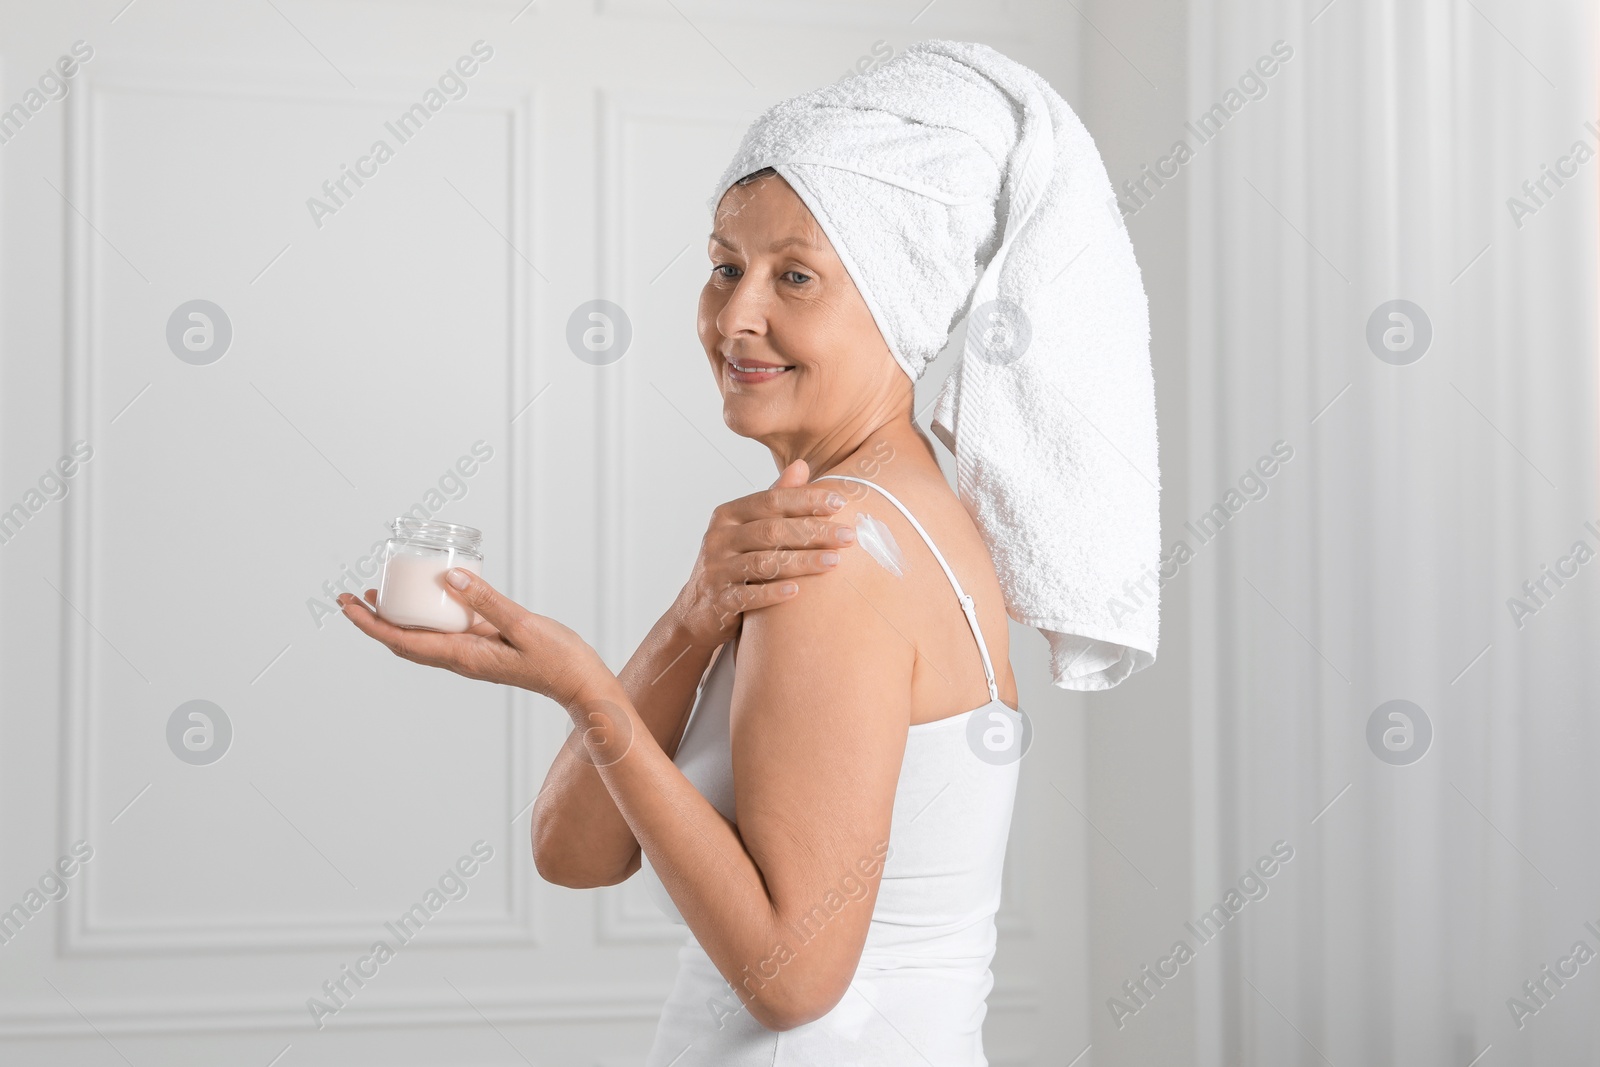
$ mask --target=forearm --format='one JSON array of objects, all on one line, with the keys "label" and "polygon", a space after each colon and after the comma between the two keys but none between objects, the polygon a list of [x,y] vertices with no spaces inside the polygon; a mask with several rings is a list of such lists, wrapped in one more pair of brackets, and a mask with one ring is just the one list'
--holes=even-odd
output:
[{"label": "forearm", "polygon": [[775,975],[771,959],[775,946],[791,939],[769,893],[765,877],[745,847],[736,824],[724,817],[691,783],[652,736],[646,736],[645,725],[620,679],[603,675],[568,709],[575,721],[588,724],[588,739],[603,749],[631,732],[632,741],[624,758],[598,766],[597,774],[634,839],[639,842],[691,931],[722,974],[761,1023],[777,1030],[792,1024],[787,1005],[796,1001],[804,975],[791,965]]},{"label": "forearm", "polygon": [[[639,844],[588,755],[577,730],[554,759],[533,810],[531,835],[537,867],[545,879],[575,888],[614,884],[636,870]],[[697,687],[717,646],[694,645],[683,625],[676,604],[661,617],[636,650],[617,679],[655,744],[670,757],[676,749]]]}]

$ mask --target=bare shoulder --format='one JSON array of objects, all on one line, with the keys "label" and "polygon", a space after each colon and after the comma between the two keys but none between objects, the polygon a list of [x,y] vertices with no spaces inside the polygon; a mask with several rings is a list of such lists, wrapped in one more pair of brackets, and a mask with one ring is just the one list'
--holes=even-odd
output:
[{"label": "bare shoulder", "polygon": [[829,519],[858,528],[858,542],[839,549],[839,563],[825,572],[795,576],[798,594],[781,602],[746,612],[737,651],[739,664],[760,662],[762,670],[794,675],[795,682],[807,677],[816,685],[820,674],[838,675],[851,664],[871,663],[882,678],[899,676],[903,685],[909,682],[915,647],[904,637],[904,606],[896,606],[897,579],[859,545],[860,516],[857,503],[849,503]]},{"label": "bare shoulder", "polygon": [[[902,573],[894,577],[909,579],[892,587],[907,595],[919,598],[931,593],[942,604],[950,586],[923,535],[932,540],[947,563],[955,572],[993,571],[992,561],[974,520],[941,473],[934,472],[901,479],[893,485],[878,481],[873,489],[855,482],[845,494],[849,502],[842,512],[860,531],[865,516],[889,537],[889,554],[895,558]],[[915,523],[886,495],[887,491],[915,517]],[[937,577],[937,581],[921,581],[923,571]],[[885,574],[892,573],[884,563],[874,563]]]},{"label": "bare shoulder", "polygon": [[[867,516],[884,531],[901,561],[902,575],[894,576],[859,545],[849,550],[876,572],[873,604],[891,622],[919,660],[913,683],[914,722],[930,721],[971,707],[985,696],[984,670],[974,647],[973,633],[954,593],[951,576],[972,599],[1002,699],[1014,708],[1017,700],[1014,675],[1009,664],[1008,618],[992,555],[973,516],[938,469],[894,471],[895,477],[874,479],[875,488],[850,482],[848,519],[861,529]],[[915,517],[915,523],[880,490],[886,490]]]}]

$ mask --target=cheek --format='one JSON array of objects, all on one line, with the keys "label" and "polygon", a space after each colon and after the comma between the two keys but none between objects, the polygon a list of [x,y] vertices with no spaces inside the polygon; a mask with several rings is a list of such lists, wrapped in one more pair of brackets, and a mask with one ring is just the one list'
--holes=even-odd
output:
[{"label": "cheek", "polygon": [[[849,311],[829,304],[820,304],[805,310],[803,321],[796,319],[793,331],[801,358],[809,365],[831,378],[846,381],[857,378],[863,369],[858,357],[851,355],[861,350],[864,334],[862,326]],[[866,328],[871,329],[870,321]]]}]

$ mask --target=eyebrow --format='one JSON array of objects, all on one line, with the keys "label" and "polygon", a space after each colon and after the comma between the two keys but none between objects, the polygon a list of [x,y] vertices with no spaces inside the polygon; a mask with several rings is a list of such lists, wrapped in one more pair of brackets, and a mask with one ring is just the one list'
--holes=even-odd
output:
[{"label": "eyebrow", "polygon": [[[776,242],[768,248],[768,251],[776,252],[792,245],[797,245],[812,250],[819,250],[816,245],[801,237],[792,236]],[[732,242],[717,233],[713,232],[708,235],[709,239],[735,252],[740,251]]]}]

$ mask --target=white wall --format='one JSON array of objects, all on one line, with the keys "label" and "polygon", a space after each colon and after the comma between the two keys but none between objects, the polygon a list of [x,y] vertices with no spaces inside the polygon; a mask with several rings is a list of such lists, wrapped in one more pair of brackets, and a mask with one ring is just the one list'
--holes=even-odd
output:
[{"label": "white wall", "polygon": [[[1089,865],[1091,964],[1086,1001],[1093,1045],[1086,1064],[1182,1064],[1192,1055],[1194,1005],[1180,986],[1156,993],[1150,1009],[1118,1029],[1104,1002],[1168,947],[1186,917],[1194,867],[1192,808],[1196,745],[1191,701],[1191,589],[1179,580],[1161,589],[1158,662],[1115,689],[1084,701]],[[1188,12],[1182,4],[1103,2],[1082,5],[1081,112],[1101,151],[1114,186],[1140,175],[1141,167],[1170,146],[1185,122]],[[1196,426],[1189,409],[1188,227],[1189,201],[1181,176],[1127,219],[1150,303],[1152,355],[1157,393],[1164,546],[1190,512],[1189,455]]]}]

